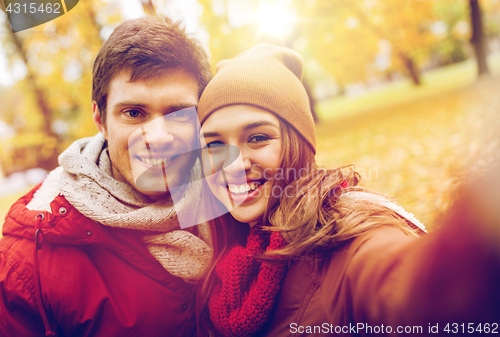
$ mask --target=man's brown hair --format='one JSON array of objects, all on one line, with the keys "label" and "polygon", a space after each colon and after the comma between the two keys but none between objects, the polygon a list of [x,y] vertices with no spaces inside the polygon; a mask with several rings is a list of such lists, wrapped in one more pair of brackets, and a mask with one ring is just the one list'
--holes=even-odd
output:
[{"label": "man's brown hair", "polygon": [[143,18],[125,21],[116,28],[101,48],[95,60],[93,70],[93,80],[92,99],[96,102],[99,109],[101,121],[105,126],[106,118],[107,98],[111,82],[121,71],[131,71],[130,81],[151,79],[161,75],[168,68],[183,68],[190,72],[197,81],[200,95],[211,78],[210,66],[205,51],[196,40],[188,37],[179,23],[174,23],[167,18],[148,16]]}]

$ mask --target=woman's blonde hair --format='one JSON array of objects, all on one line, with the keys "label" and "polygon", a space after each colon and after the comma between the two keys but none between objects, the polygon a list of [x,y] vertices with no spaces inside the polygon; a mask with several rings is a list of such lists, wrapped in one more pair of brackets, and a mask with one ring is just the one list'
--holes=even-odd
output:
[{"label": "woman's blonde hair", "polygon": [[[379,226],[388,225],[399,228],[407,234],[416,235],[415,231],[409,226],[406,220],[390,209],[377,204],[341,195],[349,191],[362,191],[372,193],[357,186],[360,179],[359,173],[355,172],[353,166],[346,166],[335,169],[319,168],[316,163],[313,150],[309,146],[289,124],[280,120],[280,126],[282,137],[281,167],[285,173],[274,180],[271,194],[266,211],[261,224],[263,229],[271,231],[281,231],[288,244],[285,248],[272,252],[272,256],[278,256],[282,259],[288,260],[307,253],[313,250],[328,250],[342,245],[351,239]],[[274,193],[277,189],[280,193]]]}]

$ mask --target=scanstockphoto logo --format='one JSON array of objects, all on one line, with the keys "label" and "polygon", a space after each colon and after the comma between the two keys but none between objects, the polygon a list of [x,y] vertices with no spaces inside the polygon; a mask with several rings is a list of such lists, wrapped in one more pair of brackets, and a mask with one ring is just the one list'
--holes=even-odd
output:
[{"label": "scanstockphoto logo", "polygon": [[[128,137],[128,153],[131,170],[136,188],[144,194],[172,200],[181,229],[188,228],[222,216],[247,202],[263,197],[292,197],[296,195],[305,195],[309,198],[316,198],[320,195],[325,196],[323,186],[302,187],[297,184],[291,184],[283,188],[279,185],[272,185],[275,180],[296,181],[307,176],[311,179],[325,176],[325,170],[307,165],[299,169],[291,168],[262,168],[257,164],[245,165],[240,150],[237,146],[226,144],[220,139],[206,143],[197,114],[196,107],[189,107],[172,112],[139,125]],[[328,188],[328,197],[338,197],[342,192],[341,185],[333,188]]]},{"label": "scanstockphoto logo", "polygon": [[[128,138],[128,149],[130,164],[136,187],[145,194],[152,195],[170,195],[176,211],[180,227],[185,228],[197,225],[221,216],[227,213],[242,203],[231,200],[232,203],[218,202],[209,190],[207,180],[225,179],[225,168],[233,164],[239,167],[243,166],[239,148],[235,146],[227,145],[218,148],[216,153],[212,153],[211,149],[203,145],[203,138],[200,134],[200,125],[195,106],[180,110],[171,112],[164,116],[152,120],[136,129]],[[246,178],[244,174],[238,178],[241,185],[246,183]]]},{"label": "scanstockphoto logo", "polygon": [[51,21],[65,14],[75,7],[78,4],[79,0],[63,0],[57,1],[35,0],[4,0],[5,10],[8,16],[13,32],[19,32]]}]

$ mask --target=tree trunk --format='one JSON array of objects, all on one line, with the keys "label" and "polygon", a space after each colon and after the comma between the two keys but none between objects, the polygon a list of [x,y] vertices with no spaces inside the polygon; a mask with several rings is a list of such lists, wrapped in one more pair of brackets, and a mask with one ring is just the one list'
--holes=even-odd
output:
[{"label": "tree trunk", "polygon": [[411,57],[402,54],[401,56],[410,76],[414,84],[417,86],[421,85],[420,71],[419,71]]},{"label": "tree trunk", "polygon": [[5,174],[3,170],[1,160],[0,162],[0,182],[2,182],[4,180],[5,176]]},{"label": "tree trunk", "polygon": [[338,89],[338,94],[336,95],[341,96],[345,96],[347,92],[346,87],[347,86],[343,83],[337,81],[337,79],[335,79],[337,83]]},{"label": "tree trunk", "polygon": [[471,22],[472,32],[471,42],[475,51],[478,70],[478,76],[488,75],[490,72],[487,64],[486,55],[486,50],[485,46],[483,29],[482,20],[482,16],[478,0],[469,0]]},{"label": "tree trunk", "polygon": [[[18,54],[21,58],[25,65],[27,70],[27,81],[32,90],[38,107],[43,117],[43,123],[42,130],[46,135],[47,137],[56,139],[57,143],[60,143],[61,139],[52,129],[52,125],[53,119],[52,112],[48,105],[45,93],[37,83],[36,75],[32,69],[27,59],[26,52],[22,43],[18,36],[14,33],[9,25],[8,20],[5,20],[5,25],[8,33],[15,47]],[[57,166],[58,162],[58,154],[55,149],[50,156],[46,158],[37,158],[38,166],[47,170],[51,170]],[[2,2],[1,9],[5,12],[5,8]]]}]

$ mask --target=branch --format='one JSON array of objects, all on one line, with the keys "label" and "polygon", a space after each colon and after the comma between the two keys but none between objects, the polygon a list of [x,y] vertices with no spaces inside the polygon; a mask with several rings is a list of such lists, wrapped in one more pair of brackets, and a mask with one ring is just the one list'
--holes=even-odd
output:
[{"label": "branch", "polygon": [[152,15],[156,15],[156,12],[155,7],[151,0],[140,0],[143,6],[143,8],[146,14]]}]

